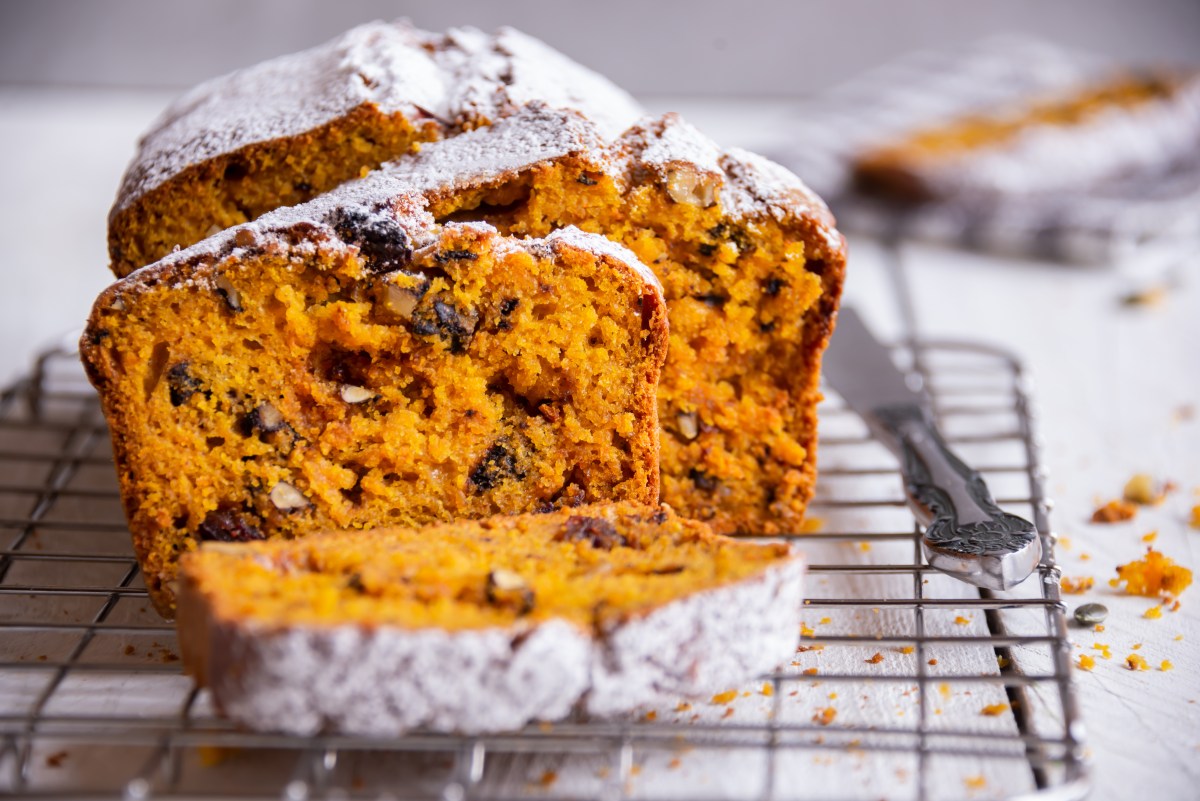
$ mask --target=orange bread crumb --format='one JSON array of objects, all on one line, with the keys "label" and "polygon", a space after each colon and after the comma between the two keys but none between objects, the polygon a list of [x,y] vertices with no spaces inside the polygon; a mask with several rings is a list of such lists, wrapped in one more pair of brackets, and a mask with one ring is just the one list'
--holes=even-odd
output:
[{"label": "orange bread crumb", "polygon": [[1086,654],[1080,654],[1077,664],[1078,668],[1085,671],[1091,671],[1095,666],[1095,662],[1094,658]]},{"label": "orange bread crumb", "polygon": [[1172,560],[1150,547],[1144,559],[1131,562],[1117,567],[1116,585],[1125,584],[1125,593],[1150,597],[1180,595],[1192,582],[1192,570],[1176,564]]},{"label": "orange bread crumb", "polygon": [[717,705],[722,705],[727,704],[737,698],[738,694],[738,690],[730,690],[715,694],[710,699],[712,704]]},{"label": "orange bread crumb", "polygon": [[1147,660],[1139,654],[1131,654],[1125,658],[1126,667],[1130,670],[1137,671],[1143,671],[1148,670],[1149,666]]},{"label": "orange bread crumb", "polygon": [[984,706],[981,710],[981,714],[985,716],[998,716],[1010,710],[1011,706],[1006,703],[997,703]]},{"label": "orange bread crumb", "polygon": [[1060,583],[1060,588],[1063,593],[1070,594],[1081,594],[1091,589],[1094,585],[1095,581],[1093,577],[1082,577],[1074,578],[1063,576]]},{"label": "orange bread crumb", "polygon": [[1111,523],[1127,521],[1133,519],[1137,513],[1137,506],[1125,500],[1112,500],[1095,510],[1090,521],[1094,523]]},{"label": "orange bread crumb", "polygon": [[823,726],[828,726],[833,722],[837,715],[837,710],[832,707],[825,707],[817,711],[813,716],[812,721]]},{"label": "orange bread crumb", "polygon": [[1162,610],[1161,606],[1152,606],[1143,613],[1143,617],[1149,619],[1160,619],[1162,616]]}]

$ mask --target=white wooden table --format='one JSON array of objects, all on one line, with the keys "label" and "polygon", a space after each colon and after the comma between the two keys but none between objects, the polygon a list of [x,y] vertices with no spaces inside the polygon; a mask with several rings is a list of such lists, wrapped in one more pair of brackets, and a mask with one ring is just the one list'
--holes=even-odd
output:
[{"label": "white wooden table", "polygon": [[[1200,252],[1171,265],[1126,264],[1100,270],[1000,259],[913,244],[904,250],[923,336],[984,340],[1013,350],[1034,375],[1052,494],[1058,502],[1051,519],[1060,536],[1059,558],[1065,575],[1095,577],[1095,588],[1083,595],[1067,596],[1071,607],[1088,600],[1104,603],[1112,611],[1102,634],[1072,628],[1076,651],[1097,657],[1096,669],[1076,676],[1093,761],[1094,799],[1153,798],[1157,801],[1196,798],[1200,789],[1200,587],[1184,593],[1182,609],[1152,621],[1142,615],[1154,602],[1121,594],[1107,585],[1116,565],[1138,558],[1146,546],[1142,536],[1156,530],[1155,547],[1185,565],[1200,569],[1200,531],[1187,527],[1188,512],[1200,496]],[[6,290],[0,297],[0,382],[27,371],[31,354],[81,326],[94,296],[109,282],[104,245],[105,215],[137,136],[169,98],[153,94],[62,91],[37,94],[0,89],[0,234]],[[777,140],[788,107],[782,102],[679,101],[655,97],[648,104],[656,110],[677,109],[724,144],[760,147]],[[865,310],[885,338],[900,329],[882,252],[874,242],[853,240],[846,299]],[[1143,510],[1131,523],[1101,526],[1087,522],[1097,501],[1118,497],[1126,479],[1142,471],[1179,484],[1161,507]],[[1121,295],[1159,283],[1170,285],[1162,304],[1139,309],[1121,305]],[[1125,670],[1124,657],[1136,651],[1156,668],[1144,673]],[[1092,646],[1109,643],[1114,658],[1106,662]],[[1170,673],[1156,669],[1164,658],[1176,665]]]}]

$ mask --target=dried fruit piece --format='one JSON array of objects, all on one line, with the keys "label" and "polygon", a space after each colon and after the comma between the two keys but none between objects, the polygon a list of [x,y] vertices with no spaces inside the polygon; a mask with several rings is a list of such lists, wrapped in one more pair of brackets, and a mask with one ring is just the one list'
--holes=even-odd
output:
[{"label": "dried fruit piece", "polygon": [[260,530],[246,521],[242,515],[231,510],[218,509],[208,513],[197,529],[196,534],[198,540],[209,542],[245,542],[266,539]]},{"label": "dried fruit piece", "polygon": [[592,547],[603,550],[610,550],[614,547],[628,545],[626,538],[619,533],[613,523],[607,519],[595,517],[588,517],[575,515],[568,519],[562,532],[554,537],[555,541],[566,542],[584,541],[589,543]]},{"label": "dried fruit piece", "polygon": [[288,482],[281,481],[276,483],[270,492],[269,497],[273,505],[282,512],[293,512],[308,507],[309,502],[302,492]]},{"label": "dried fruit piece", "polygon": [[465,310],[458,308],[452,301],[438,297],[429,306],[421,305],[414,311],[412,319],[414,333],[420,336],[436,336],[449,343],[451,353],[464,353],[477,326],[479,318],[478,312],[472,309]]},{"label": "dried fruit piece", "polygon": [[174,365],[167,371],[167,379],[170,403],[175,407],[179,407],[194,395],[202,390],[203,384],[189,373],[190,363],[185,361]]},{"label": "dried fruit piece", "polygon": [[513,478],[522,479],[526,476],[520,468],[516,455],[505,443],[499,442],[491,446],[477,465],[472,471],[469,478],[471,488],[478,492],[492,489],[500,483]]},{"label": "dried fruit piece", "polygon": [[719,484],[719,480],[706,472],[695,468],[689,470],[689,477],[697,489],[708,491],[712,491],[716,490]]},{"label": "dried fruit piece", "polygon": [[366,270],[375,273],[387,273],[402,269],[412,261],[413,251],[409,235],[393,216],[385,213],[371,214],[360,208],[344,208],[337,211],[334,226],[339,235],[346,241],[357,245]]}]

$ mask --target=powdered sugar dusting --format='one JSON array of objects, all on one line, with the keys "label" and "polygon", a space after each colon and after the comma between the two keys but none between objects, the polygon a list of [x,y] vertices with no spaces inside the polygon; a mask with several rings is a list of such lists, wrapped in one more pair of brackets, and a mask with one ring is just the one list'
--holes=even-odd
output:
[{"label": "powdered sugar dusting", "polygon": [[512,116],[489,127],[475,130],[449,140],[425,145],[419,153],[384,165],[381,170],[417,191],[436,191],[440,193],[471,186],[477,186],[529,168],[538,163],[562,157],[575,152],[588,154],[594,158],[598,168],[606,161],[603,152],[606,143],[593,124],[575,112],[550,108],[540,103],[533,103]]},{"label": "powdered sugar dusting", "polygon": [[[158,264],[175,264],[231,252],[239,241],[280,239],[282,233],[301,223],[326,227],[340,209],[359,208],[371,214],[384,213],[398,217],[416,241],[435,237],[436,223],[426,208],[429,197],[500,183],[542,164],[575,154],[591,171],[611,175],[658,174],[666,164],[689,164],[705,172],[714,171],[720,182],[719,201],[725,214],[739,221],[770,216],[782,222],[808,220],[830,251],[840,251],[842,244],[826,206],[790,171],[760,156],[736,148],[723,154],[713,142],[673,115],[636,126],[616,142],[607,143],[592,123],[577,113],[534,103],[495,124],[424,146],[417,155],[401,159],[304,204],[275,210],[256,220],[222,232],[187,249],[169,255]],[[567,227],[547,238],[547,245],[557,241],[608,256],[633,267],[646,281],[659,285],[652,272],[621,244]]]},{"label": "powdered sugar dusting", "polygon": [[812,219],[831,251],[839,251],[843,246],[841,236],[834,228],[833,218],[824,202],[796,175],[782,166],[759,155],[734,147],[721,156],[722,167],[727,177],[726,190],[722,195],[722,204],[727,212],[735,216],[752,216],[765,210],[782,222],[803,217]]},{"label": "powdered sugar dusting", "polygon": [[252,144],[302,134],[338,118],[365,104],[373,104],[386,114],[401,113],[413,120],[441,127],[443,135],[453,134],[459,127],[497,120],[536,99],[580,110],[611,135],[633,122],[641,113],[633,99],[614,85],[542,44],[508,28],[491,37],[471,28],[453,29],[443,36],[425,32],[402,21],[393,23],[374,22],[353,29],[326,44],[219,77],[193,89],[169,107],[142,140],[139,152],[124,178],[113,212],[191,166]]},{"label": "powdered sugar dusting", "polygon": [[601,135],[609,139],[615,138],[644,113],[634,100],[623,91],[615,90],[612,83],[600,75],[579,65],[537,39],[508,27],[498,30],[496,38],[496,51],[507,55],[510,72],[507,87],[507,102],[518,108],[539,99],[552,107],[582,110],[596,125]]},{"label": "powdered sugar dusting", "polygon": [[623,263],[633,270],[647,283],[662,291],[663,287],[657,277],[650,268],[643,264],[633,252],[623,245],[600,235],[585,232],[574,226],[568,226],[549,233],[544,240],[547,245],[553,248],[560,244],[566,245]]},{"label": "powdered sugar dusting", "polygon": [[688,163],[703,171],[720,175],[723,171],[720,164],[721,151],[715,142],[676,114],[670,112],[659,119],[645,124],[640,129],[634,128],[630,140],[642,143],[640,158],[644,164],[663,167],[673,163]]}]

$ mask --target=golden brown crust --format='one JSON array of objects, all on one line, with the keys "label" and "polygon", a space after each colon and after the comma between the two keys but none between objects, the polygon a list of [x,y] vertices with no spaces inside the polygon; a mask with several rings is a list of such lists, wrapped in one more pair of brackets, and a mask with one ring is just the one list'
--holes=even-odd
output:
[{"label": "golden brown crust", "polygon": [[403,113],[385,114],[373,103],[364,103],[343,116],[302,134],[255,143],[192,165],[171,179],[121,205],[114,206],[109,218],[108,243],[111,270],[120,278],[169,254],[176,247],[187,247],[219,231],[252,220],[276,208],[303,203],[391,159],[415,151],[420,144],[441,138],[443,127],[434,120],[408,119]]}]

